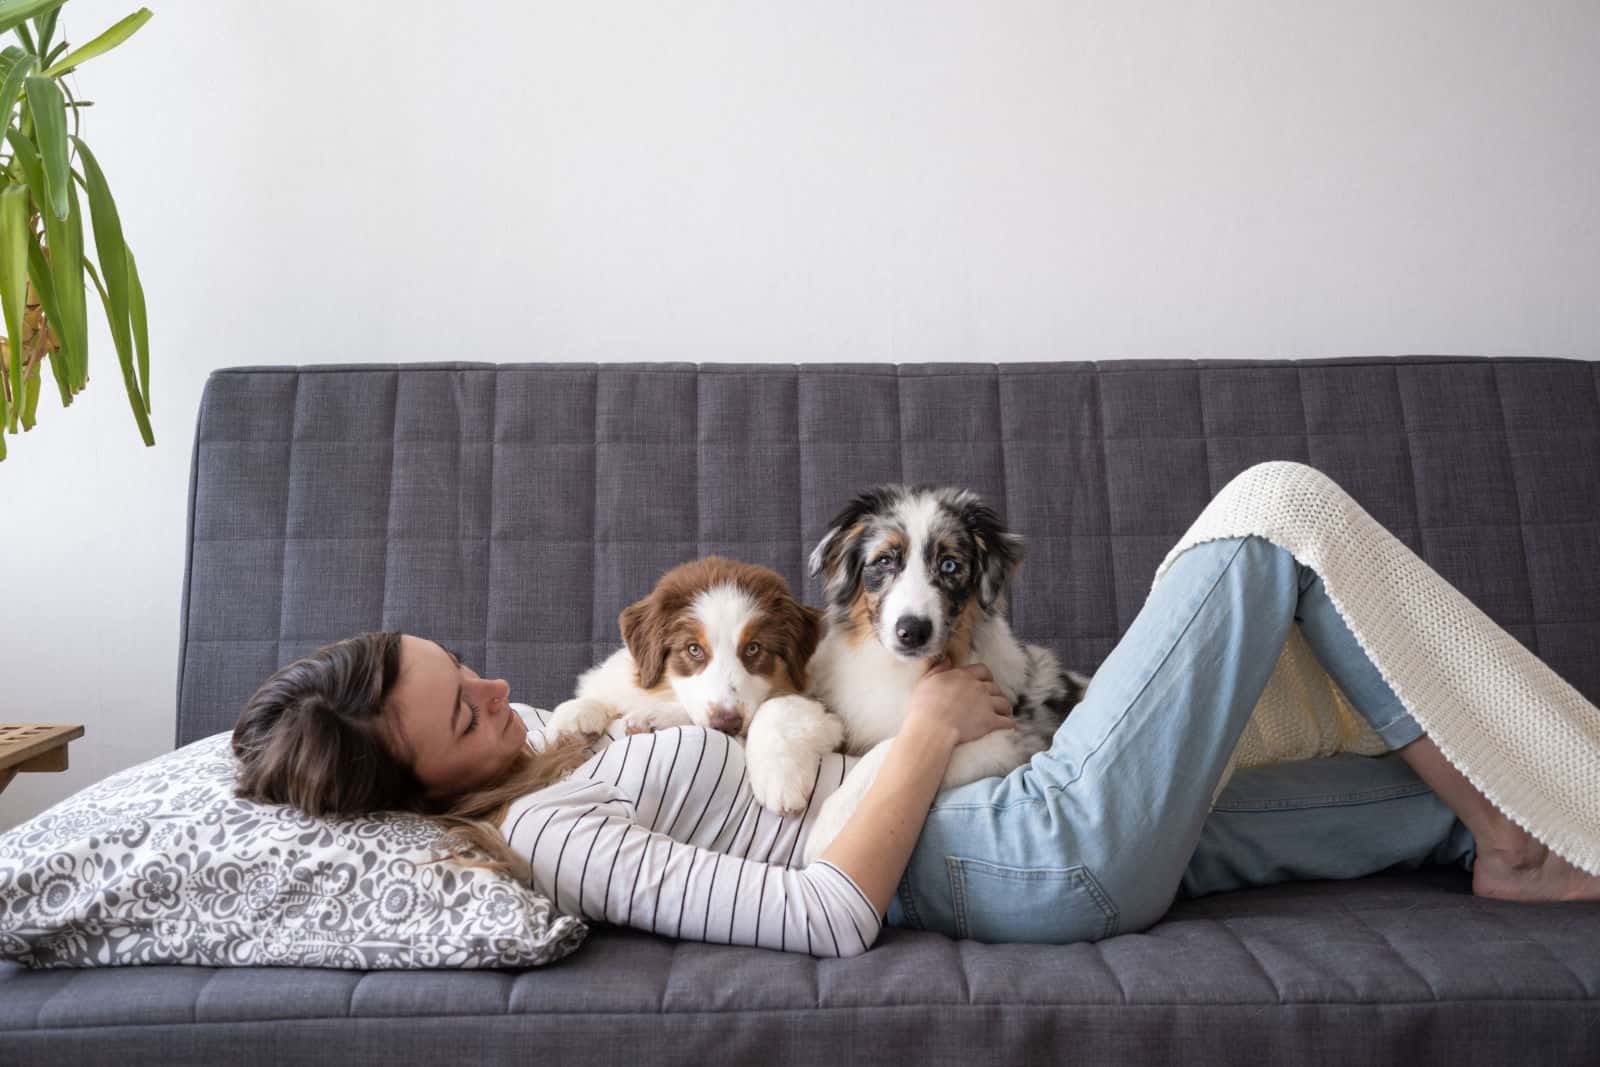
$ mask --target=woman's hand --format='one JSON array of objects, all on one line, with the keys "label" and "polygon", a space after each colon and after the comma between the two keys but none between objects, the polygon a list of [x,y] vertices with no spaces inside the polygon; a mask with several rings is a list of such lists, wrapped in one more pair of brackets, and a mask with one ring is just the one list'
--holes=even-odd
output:
[{"label": "woman's hand", "polygon": [[[852,879],[882,916],[898,884],[956,745],[983,737],[994,730],[1014,728],[1010,704],[995,685],[988,669],[980,663],[957,669],[940,662],[919,680],[908,699],[906,719],[897,735],[873,748],[850,773],[870,775],[870,785],[839,833],[817,858],[832,863]],[[844,789],[828,799],[834,803]]]},{"label": "woman's hand", "polygon": [[939,660],[914,686],[907,703],[908,724],[916,720],[953,731],[956,743],[971,742],[996,730],[1015,728],[1011,705],[995,683],[988,668],[981,663],[959,668],[952,667],[947,660]]}]

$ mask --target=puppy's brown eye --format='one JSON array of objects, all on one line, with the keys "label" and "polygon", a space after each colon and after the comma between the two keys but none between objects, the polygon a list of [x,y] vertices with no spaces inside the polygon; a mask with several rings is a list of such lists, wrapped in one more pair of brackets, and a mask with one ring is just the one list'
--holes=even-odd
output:
[{"label": "puppy's brown eye", "polygon": [[686,647],[686,651],[690,658],[698,661],[704,658],[704,649],[697,643],[690,642]]},{"label": "puppy's brown eye", "polygon": [[753,657],[758,655],[761,651],[761,646],[758,642],[752,641],[745,646],[744,653],[745,657]]}]

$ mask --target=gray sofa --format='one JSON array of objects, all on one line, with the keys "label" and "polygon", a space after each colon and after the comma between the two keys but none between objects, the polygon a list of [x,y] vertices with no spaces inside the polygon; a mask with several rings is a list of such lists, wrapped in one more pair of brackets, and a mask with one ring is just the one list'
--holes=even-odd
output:
[{"label": "gray sofa", "polygon": [[[983,492],[1032,546],[1012,599],[1016,629],[1082,669],[1094,668],[1138,609],[1157,561],[1217,488],[1254,461],[1291,458],[1318,466],[1593,701],[1600,692],[1600,364],[1553,360],[1412,358],[1282,362],[1154,362],[903,366],[483,365],[260,367],[217,371],[206,386],[194,453],[176,740],[180,744],[230,727],[244,696],[278,664],[321,643],[362,629],[400,628],[446,639],[467,659],[509,680],[516,698],[548,706],[569,694],[576,674],[615,644],[615,614],[672,563],[711,551],[769,563],[817,602],[802,561],[832,512],[856,489],[881,480],[962,483]],[[357,972],[159,967],[75,972],[0,970],[0,1063],[657,1062],[699,1063],[972,1062],[1409,1063],[1600,1062],[1600,905],[1520,906],[1477,900],[1460,871],[1421,871],[1345,883],[1291,884],[1179,903],[1157,928],[1093,944],[992,946],[891,929],[864,958],[834,962],[600,929],[567,961],[527,972]]]}]

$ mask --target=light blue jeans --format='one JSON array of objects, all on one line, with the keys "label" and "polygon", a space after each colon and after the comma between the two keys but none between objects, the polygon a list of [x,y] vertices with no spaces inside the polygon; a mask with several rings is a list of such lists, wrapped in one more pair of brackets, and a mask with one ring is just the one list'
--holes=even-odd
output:
[{"label": "light blue jeans", "polygon": [[1279,547],[1252,537],[1201,544],[1176,559],[1046,751],[1009,775],[946,791],[935,801],[887,919],[891,923],[985,941],[1064,942],[1094,940],[1151,926],[1177,897],[1306,878],[1351,878],[1396,866],[1472,862],[1474,840],[1445,805],[1396,755],[1309,760],[1237,772],[1213,808],[1210,803],[1221,775],[1293,625],[1298,624],[1318,659],[1392,750],[1422,734],[1339,617],[1316,574]]}]

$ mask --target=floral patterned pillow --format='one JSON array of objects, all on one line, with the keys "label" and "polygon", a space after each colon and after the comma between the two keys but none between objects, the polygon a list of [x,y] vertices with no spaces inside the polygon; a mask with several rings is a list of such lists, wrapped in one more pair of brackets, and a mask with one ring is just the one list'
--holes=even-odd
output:
[{"label": "floral patterned pillow", "polygon": [[556,913],[547,899],[512,879],[450,861],[427,864],[444,830],[422,817],[391,813],[357,818],[312,818],[288,806],[260,804],[235,797],[230,735],[222,732],[107,778],[0,836],[0,957],[38,968],[134,964],[273,965],[366,969],[526,967],[559,959],[575,949],[587,933],[582,919]]}]

